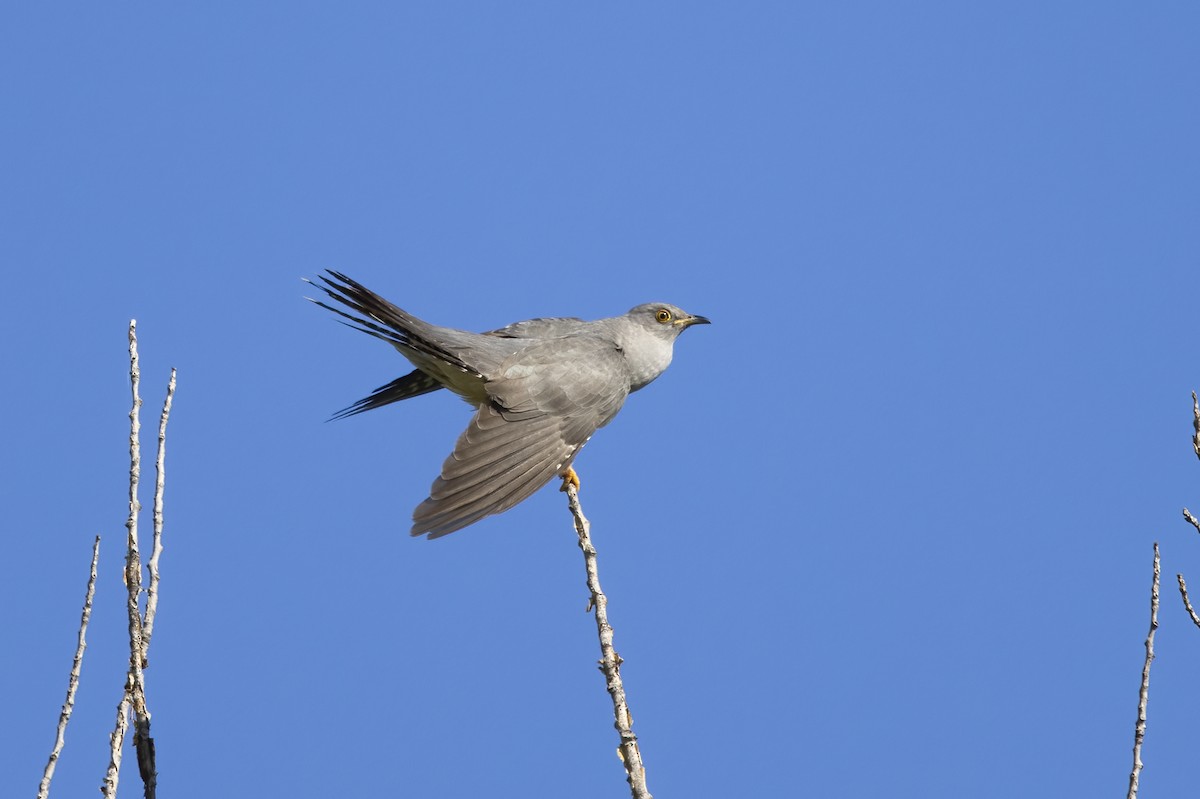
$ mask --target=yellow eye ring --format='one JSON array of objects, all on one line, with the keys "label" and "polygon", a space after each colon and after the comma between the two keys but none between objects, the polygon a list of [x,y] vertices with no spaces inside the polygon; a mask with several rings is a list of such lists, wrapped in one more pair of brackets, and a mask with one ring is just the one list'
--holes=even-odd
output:
[{"label": "yellow eye ring", "polygon": [[665,324],[671,321],[673,315],[666,309],[660,309],[655,313],[655,318],[657,322]]}]

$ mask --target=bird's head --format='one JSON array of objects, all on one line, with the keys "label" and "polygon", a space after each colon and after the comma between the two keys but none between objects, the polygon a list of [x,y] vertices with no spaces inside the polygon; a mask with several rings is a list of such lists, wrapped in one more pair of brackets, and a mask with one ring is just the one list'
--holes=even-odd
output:
[{"label": "bird's head", "polygon": [[647,303],[631,309],[626,315],[653,335],[672,342],[682,331],[693,325],[700,324],[710,324],[710,320],[703,316],[689,314],[678,307],[667,303]]}]

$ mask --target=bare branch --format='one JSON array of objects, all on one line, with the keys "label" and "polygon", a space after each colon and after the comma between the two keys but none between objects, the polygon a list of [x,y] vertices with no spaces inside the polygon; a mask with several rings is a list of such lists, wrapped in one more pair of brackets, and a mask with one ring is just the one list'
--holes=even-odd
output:
[{"label": "bare branch", "polygon": [[1196,528],[1197,532],[1200,532],[1200,521],[1185,507],[1183,510],[1183,515],[1186,521],[1193,525],[1192,526]]},{"label": "bare branch", "polygon": [[148,653],[157,609],[159,577],[158,563],[162,551],[163,505],[165,474],[165,447],[166,429],[176,386],[176,370],[172,369],[165,400],[160,418],[156,464],[156,482],[153,506],[153,544],[151,557],[147,565],[149,573],[149,586],[147,592],[147,602],[144,616],[142,661],[144,667],[148,666]]},{"label": "bare branch", "polygon": [[153,741],[149,736],[150,714],[147,707],[144,675],[146,648],[140,604],[142,566],[138,538],[138,517],[141,507],[137,497],[140,475],[140,374],[135,320],[131,320],[129,331],[130,372],[132,396],[130,446],[130,478],[127,547],[125,574],[127,589],[127,609],[130,652],[130,666],[121,702],[118,706],[117,724],[111,737],[111,756],[105,783],[101,790],[110,799],[115,798],[124,742],[131,709],[135,718],[134,743],[146,799],[153,799],[156,792]]},{"label": "bare branch", "polygon": [[1194,390],[1192,393],[1193,403],[1193,421],[1194,431],[1193,442],[1194,450],[1198,458],[1200,458],[1200,402],[1197,398],[1197,394]]},{"label": "bare branch", "polygon": [[1183,575],[1179,572],[1177,579],[1182,600],[1187,611],[1196,626],[1200,628],[1200,618],[1190,602],[1185,581]]},{"label": "bare branch", "polygon": [[114,730],[110,737],[110,761],[104,782],[101,787],[102,795],[108,799],[115,799],[119,782],[119,772],[122,760],[124,741],[127,733],[130,701],[130,687],[127,677],[127,682],[117,709],[117,717]]},{"label": "bare branch", "polygon": [[1136,799],[1137,795],[1139,778],[1143,765],[1141,758],[1141,751],[1145,736],[1150,670],[1154,655],[1153,643],[1158,624],[1160,563],[1158,542],[1154,543],[1153,575],[1151,597],[1151,616],[1149,632],[1145,644],[1146,651],[1139,694],[1138,713],[1135,728],[1135,744],[1133,748],[1133,766],[1127,795],[1128,799]]},{"label": "bare branch", "polygon": [[589,609],[594,611],[602,656],[600,663],[614,707],[615,726],[620,736],[619,754],[625,767],[633,799],[653,799],[646,786],[645,771],[636,736],[632,730],[632,719],[620,674],[620,665],[623,661],[613,647],[613,630],[607,619],[607,599],[601,589],[597,567],[597,553],[590,538],[590,524],[583,514],[577,494],[578,483],[572,471],[564,480],[562,488],[567,494],[579,541],[579,546],[584,555],[588,589],[590,593]]},{"label": "bare branch", "polygon": [[69,685],[64,704],[62,708],[56,734],[56,740],[44,772],[37,795],[38,799],[46,799],[57,761],[65,743],[65,730],[73,710],[76,691],[77,691],[83,656],[86,648],[86,632],[91,613],[96,581],[100,536],[95,537],[89,578],[87,586],[78,635],[77,648],[69,678]]},{"label": "bare branch", "polygon": [[[145,613],[143,617],[140,656],[140,669],[148,668],[148,653],[157,609],[159,578],[158,562],[162,552],[163,504],[165,477],[165,448],[166,430],[176,386],[176,370],[172,369],[160,418],[156,464],[156,480],[153,504],[153,541],[151,557],[147,565],[149,573],[149,583]],[[134,744],[140,776],[143,782],[145,799],[154,799],[156,795],[156,757],[154,740],[150,734],[151,717],[146,704],[144,675],[138,669],[132,698],[135,715]]]},{"label": "bare branch", "polygon": [[141,669],[142,623],[139,606],[141,583],[141,564],[138,537],[138,517],[141,507],[138,498],[140,475],[140,409],[143,404],[139,394],[140,382],[140,369],[136,333],[136,320],[131,320],[129,330],[130,373],[132,396],[132,406],[129,416],[131,425],[130,446],[129,511],[126,524],[127,530],[127,547],[125,580],[128,591],[127,606],[128,624],[132,656]]}]

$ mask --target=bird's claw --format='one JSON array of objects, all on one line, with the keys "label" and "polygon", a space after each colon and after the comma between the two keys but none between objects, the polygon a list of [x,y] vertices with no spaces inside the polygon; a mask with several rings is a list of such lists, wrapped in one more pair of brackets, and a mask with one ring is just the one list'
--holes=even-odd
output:
[{"label": "bird's claw", "polygon": [[568,491],[568,485],[573,486],[577,492],[580,488],[580,481],[578,476],[572,467],[568,467],[568,469],[560,475],[563,481],[559,491],[565,492]]}]

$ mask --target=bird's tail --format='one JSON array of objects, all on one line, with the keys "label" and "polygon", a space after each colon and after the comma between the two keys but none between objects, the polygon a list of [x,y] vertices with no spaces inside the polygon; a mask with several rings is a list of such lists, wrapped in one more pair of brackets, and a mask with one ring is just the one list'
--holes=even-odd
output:
[{"label": "bird's tail", "polygon": [[344,274],[327,269],[329,277],[319,276],[320,283],[307,281],[332,299],[363,316],[358,316],[318,300],[310,298],[312,302],[348,320],[348,325],[400,348],[448,363],[466,372],[477,372],[474,368],[465,363],[459,355],[436,342],[434,332],[440,329],[413,316]]},{"label": "bird's tail", "polygon": [[412,397],[419,396],[443,388],[442,384],[419,369],[374,390],[371,394],[334,414],[330,420],[341,419]]}]

